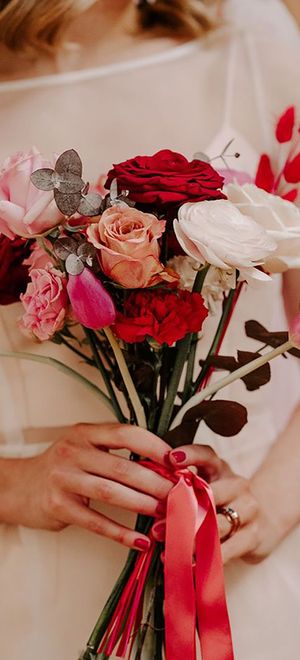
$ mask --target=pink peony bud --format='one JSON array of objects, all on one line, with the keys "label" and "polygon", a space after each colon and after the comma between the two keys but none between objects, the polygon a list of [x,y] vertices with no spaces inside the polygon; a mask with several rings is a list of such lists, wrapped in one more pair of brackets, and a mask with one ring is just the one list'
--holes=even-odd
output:
[{"label": "pink peony bud", "polygon": [[290,325],[289,332],[289,338],[291,342],[292,342],[294,346],[300,349],[300,313],[295,316]]},{"label": "pink peony bud", "polygon": [[113,300],[102,284],[96,277],[90,269],[84,268],[81,273],[74,275],[69,275],[67,289],[75,317],[83,325],[88,328],[99,329],[114,323],[116,315],[116,312]]}]

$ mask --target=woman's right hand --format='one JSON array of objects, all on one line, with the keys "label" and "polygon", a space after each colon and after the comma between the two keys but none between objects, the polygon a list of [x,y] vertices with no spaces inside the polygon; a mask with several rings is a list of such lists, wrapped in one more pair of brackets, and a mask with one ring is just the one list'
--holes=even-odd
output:
[{"label": "woman's right hand", "polygon": [[22,459],[3,459],[12,464],[13,477],[10,488],[3,490],[0,516],[3,521],[24,526],[58,531],[69,525],[76,525],[119,542],[127,546],[146,551],[149,544],[147,537],[123,526],[89,507],[89,500],[117,506],[135,512],[155,516],[160,500],[165,500],[172,483],[152,471],[122,456],[110,453],[109,450],[125,449],[158,462],[164,465],[164,457],[170,448],[164,441],[151,433],[138,427],[111,423],[98,425],[80,424],[68,429],[61,438],[43,453],[35,457]]}]

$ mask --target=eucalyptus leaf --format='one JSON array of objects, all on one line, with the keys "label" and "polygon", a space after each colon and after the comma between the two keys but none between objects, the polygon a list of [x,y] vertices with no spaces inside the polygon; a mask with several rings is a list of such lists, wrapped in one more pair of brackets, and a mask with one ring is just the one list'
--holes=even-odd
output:
[{"label": "eucalyptus leaf", "polygon": [[82,176],[82,162],[78,153],[74,149],[70,149],[62,153],[59,157],[56,162],[55,167],[56,172],[60,174],[71,173],[80,177]]},{"label": "eucalyptus leaf", "polygon": [[36,170],[31,174],[30,179],[34,186],[39,189],[45,191],[49,191],[54,189],[54,179],[55,173],[53,169],[47,168],[42,168],[37,170]]},{"label": "eucalyptus leaf", "polygon": [[82,260],[86,260],[89,258],[93,258],[96,254],[96,250],[92,244],[87,242],[83,242],[78,246],[77,250],[77,254]]},{"label": "eucalyptus leaf", "polygon": [[57,257],[62,260],[65,261],[70,254],[76,253],[77,249],[77,241],[72,238],[67,237],[63,237],[55,241],[54,248],[54,252]]},{"label": "eucalyptus leaf", "polygon": [[110,190],[110,198],[112,202],[118,198],[118,183],[116,178],[114,178],[111,183]]},{"label": "eucalyptus leaf", "polygon": [[75,254],[69,254],[69,255],[66,260],[65,265],[67,273],[71,275],[78,275],[82,273],[84,269],[84,264],[80,258],[80,257]]},{"label": "eucalyptus leaf", "polygon": [[54,195],[55,201],[59,209],[64,215],[69,216],[73,215],[77,211],[81,198],[81,194],[80,192],[73,194],[66,194],[62,193],[55,188]]},{"label": "eucalyptus leaf", "polygon": [[63,193],[70,194],[81,192],[84,186],[84,181],[77,175],[72,173],[60,174],[55,172],[53,176],[54,183],[54,187],[58,190]]},{"label": "eucalyptus leaf", "polygon": [[102,196],[97,193],[90,193],[87,195],[81,197],[81,200],[77,210],[82,215],[91,217],[99,215],[101,212]]}]

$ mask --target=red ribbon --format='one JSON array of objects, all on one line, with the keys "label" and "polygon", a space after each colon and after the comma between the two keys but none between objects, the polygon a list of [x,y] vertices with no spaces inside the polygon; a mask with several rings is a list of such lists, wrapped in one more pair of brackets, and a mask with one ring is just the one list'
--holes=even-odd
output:
[{"label": "red ribbon", "polygon": [[[196,660],[196,629],[199,636],[202,660],[234,660],[232,641],[225,596],[222,560],[217,521],[212,492],[207,482],[187,469],[174,471],[151,462],[141,462],[145,466],[173,481],[174,487],[170,490],[167,501],[166,532],[164,562],[165,594],[164,601],[166,653],[166,660]],[[138,556],[134,569],[124,590],[98,652],[105,651],[106,655],[112,654],[118,641],[117,656],[124,659],[142,619],[142,603],[144,587],[153,556],[155,545],[153,539],[149,551]]]}]

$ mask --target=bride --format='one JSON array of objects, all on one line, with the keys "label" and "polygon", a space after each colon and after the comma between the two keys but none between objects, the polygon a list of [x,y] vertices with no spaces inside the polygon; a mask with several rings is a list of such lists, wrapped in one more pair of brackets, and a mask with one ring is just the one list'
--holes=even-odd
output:
[{"label": "bride", "polygon": [[[199,0],[143,0],[133,3],[128,0],[5,0],[0,3],[0,80],[1,160],[20,149],[26,151],[34,144],[46,155],[75,147],[85,163],[85,177],[94,180],[114,163],[140,153],[151,153],[166,146],[191,157],[199,148],[215,156],[234,137],[234,150],[241,153],[239,167],[253,174],[260,153],[272,149],[273,120],[288,105],[299,102],[299,38],[296,0],[228,0],[207,5]],[[135,511],[154,515],[160,500],[166,497],[171,484],[167,480],[127,460],[126,455],[107,452],[120,448],[146,455],[162,463],[169,448],[164,441],[138,429],[119,426],[76,383],[37,364],[2,360],[0,364],[0,457],[1,583],[0,631],[3,660],[75,660],[122,566],[128,548],[147,549],[147,538],[132,531]],[[217,505],[229,505],[240,514],[241,528],[222,545],[229,605],[237,660],[295,660],[299,652],[300,560],[300,464],[299,435],[300,421],[298,365],[280,357],[272,369],[272,381],[261,393],[246,393],[241,382],[230,387],[229,396],[246,404],[250,422],[237,437],[221,439],[200,428],[196,446],[185,446],[170,453],[173,464],[200,466],[210,475]],[[255,343],[244,336],[243,323],[252,317],[271,329],[286,329],[279,279],[274,278],[272,285],[262,291],[246,290],[238,302],[237,323],[233,320],[222,349],[226,355],[237,346],[245,350],[255,350]],[[0,348],[50,355],[86,371],[62,346],[33,344],[18,331],[19,304],[0,308]],[[299,308],[299,274],[291,271],[282,278],[285,310],[291,318]],[[204,352],[213,328],[208,323],[202,345]]]}]

